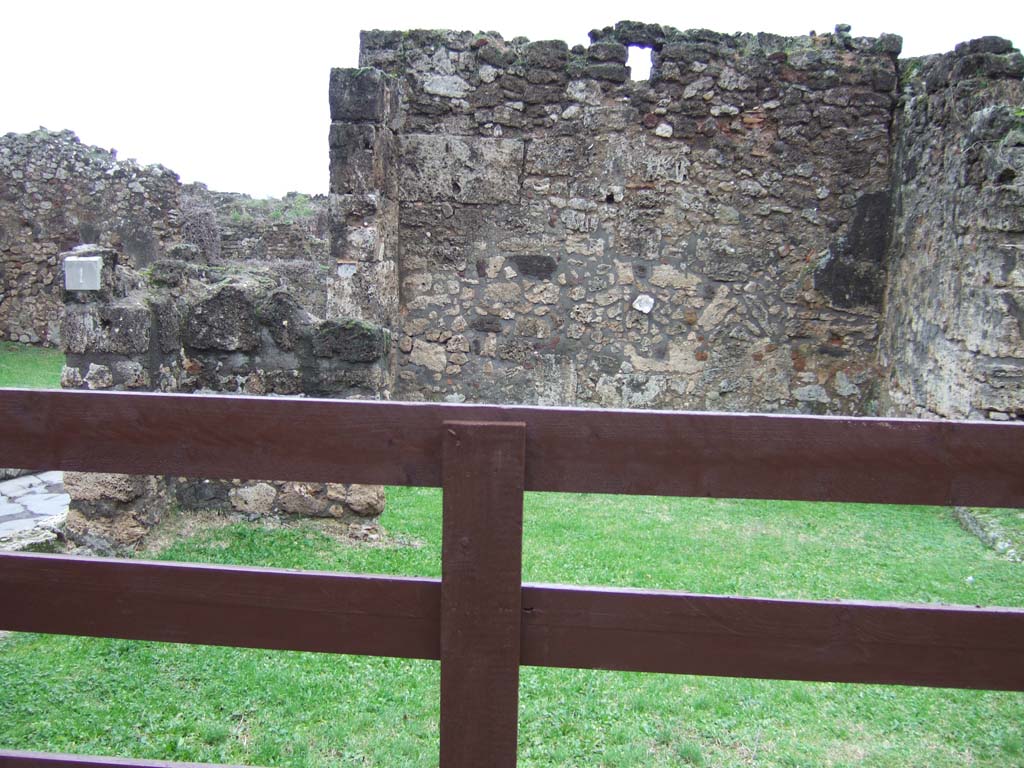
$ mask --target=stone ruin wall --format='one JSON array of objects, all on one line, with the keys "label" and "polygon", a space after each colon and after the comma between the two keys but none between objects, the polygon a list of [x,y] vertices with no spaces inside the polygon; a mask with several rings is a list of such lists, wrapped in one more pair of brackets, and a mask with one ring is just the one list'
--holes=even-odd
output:
[{"label": "stone ruin wall", "polygon": [[[61,384],[69,389],[307,394],[341,397],[376,397],[387,391],[390,339],[386,329],[336,315],[332,295],[335,275],[328,262],[326,199],[291,194],[280,201],[254,201],[246,196],[212,192],[201,185],[182,185],[173,171],[118,161],[112,152],[82,145],[72,133],[38,132],[0,137],[0,272],[5,290],[0,296],[0,337],[62,346],[67,357]],[[380,487],[339,484],[221,481],[67,472],[66,486],[73,499],[65,530],[71,544],[102,555],[126,551],[137,545],[167,512],[169,499],[182,509],[218,510],[244,518],[324,517],[371,537],[364,521],[381,513],[385,501]],[[104,261],[102,290],[95,292],[64,292],[60,261],[68,255],[97,255]]]},{"label": "stone ruin wall", "polygon": [[[88,239],[110,247],[135,286],[112,300],[77,308],[70,321],[68,386],[541,403],[737,410],[1019,418],[1022,399],[1021,305],[1021,58],[1008,41],[984,37],[947,54],[899,62],[899,37],[853,38],[846,27],[816,36],[728,35],[624,22],[592,33],[589,47],[446,31],[364,32],[359,69],[331,71],[330,201],[298,226],[239,197],[181,185],[167,169],[138,167],[60,133],[0,138],[0,239],[4,286],[0,334],[48,341],[57,337],[56,253]],[[631,81],[625,62],[630,46],[649,50],[654,64],[650,81]],[[382,356],[369,363],[349,348],[360,334]],[[221,323],[220,332],[201,331],[196,312]]]},{"label": "stone ruin wall", "polygon": [[[1024,286],[1019,257],[1024,244],[1024,60],[1008,41],[984,37],[943,55],[899,62],[899,37],[854,38],[841,25],[834,34],[792,38],[685,31],[626,22],[594,33],[589,47],[458,32],[364,32],[359,69],[331,71],[330,191],[326,212],[299,230],[269,216],[250,216],[237,196],[181,188],[173,174],[158,169],[178,201],[192,193],[191,222],[217,221],[215,241],[185,230],[173,212],[151,226],[160,236],[125,238],[113,223],[97,237],[109,281],[98,295],[64,295],[65,387],[671,408],[1024,419]],[[172,494],[183,507],[211,506],[246,514],[352,515],[353,489],[170,480],[125,492],[115,481],[108,490],[80,489],[83,532],[120,518],[149,526],[153,500]],[[6,264],[30,251],[10,249],[14,204],[26,229],[32,209],[7,191],[1,201]],[[625,61],[631,45],[652,51],[652,79],[632,82]],[[81,226],[44,253],[88,238]],[[27,141],[8,135],[0,151]],[[275,247],[257,246],[276,231]]]},{"label": "stone ruin wall", "polygon": [[0,135],[0,339],[59,346],[62,304],[60,254],[80,244],[95,244],[115,249],[121,264],[141,271],[164,257],[224,266],[235,262],[260,263],[313,313],[326,316],[330,277],[325,198],[290,195],[279,201],[254,200],[244,195],[213,192],[200,184],[183,185],[175,173],[162,166],[142,166],[132,160],[118,160],[115,152],[82,144],[71,131],[52,132],[43,129],[30,133]]},{"label": "stone ruin wall", "polygon": [[[399,312],[390,321],[398,343],[397,399],[869,414],[877,411],[879,373],[876,359],[885,276],[884,256],[890,206],[890,125],[898,97],[898,37],[852,38],[847,32],[803,38],[720,34],[625,23],[592,33],[589,47],[458,32],[364,32],[359,69],[332,72],[331,200],[337,256],[374,267],[369,280],[378,285],[379,264],[397,264]],[[654,62],[650,81],[631,81],[626,64],[628,45],[650,49]],[[357,204],[371,214],[353,218]]]},{"label": "stone ruin wall", "polygon": [[[386,329],[357,319],[329,320],[310,314],[265,263],[228,262],[211,264],[195,260],[195,247],[175,247],[142,271],[124,263],[116,249],[86,245],[61,255],[94,255],[103,259],[103,283],[101,291],[62,291],[65,304],[62,332],[67,358],[61,385],[68,388],[217,393],[312,395],[354,398],[381,397],[389,380],[390,336]],[[337,521],[361,535],[374,535],[365,531],[364,518],[379,516],[384,506],[383,488],[344,484],[275,482],[271,479],[219,480],[68,473],[65,484],[72,498],[65,531],[70,543],[96,553],[109,554],[132,550],[161,520],[171,499],[179,510],[215,510],[246,519],[304,517]]]},{"label": "stone ruin wall", "polygon": [[161,166],[143,167],[132,161],[117,161],[112,153],[82,144],[70,131],[55,133],[42,130],[24,135],[8,134],[0,138],[0,339],[56,345],[60,339],[61,294],[59,285],[62,277],[59,254],[81,243],[95,243],[117,248],[125,262],[144,265],[172,241],[180,240],[181,231],[176,214],[181,193],[177,176]]},{"label": "stone ruin wall", "polygon": [[1024,418],[1024,82],[1024,58],[1004,39],[986,38],[958,46],[953,53],[902,62],[904,93],[894,124],[893,188],[896,192],[884,330],[881,340],[880,363],[888,375],[882,386],[886,413],[906,416],[1008,420]]}]

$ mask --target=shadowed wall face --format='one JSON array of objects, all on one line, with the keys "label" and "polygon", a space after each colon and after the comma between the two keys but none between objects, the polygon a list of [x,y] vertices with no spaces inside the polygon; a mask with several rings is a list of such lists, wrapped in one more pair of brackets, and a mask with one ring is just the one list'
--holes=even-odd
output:
[{"label": "shadowed wall face", "polygon": [[889,256],[889,283],[880,359],[889,377],[882,388],[887,412],[922,417],[1016,420],[1024,418],[1024,107],[1024,59],[1006,39],[984,38],[959,45],[951,54],[901,62],[906,89],[894,123],[894,227]]}]

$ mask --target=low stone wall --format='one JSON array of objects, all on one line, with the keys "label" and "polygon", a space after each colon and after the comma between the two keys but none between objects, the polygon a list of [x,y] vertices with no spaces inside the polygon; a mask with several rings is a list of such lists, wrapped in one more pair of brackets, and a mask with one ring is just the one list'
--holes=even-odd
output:
[{"label": "low stone wall", "polygon": [[66,540],[78,550],[100,555],[117,555],[129,553],[141,546],[172,509],[189,512],[217,512],[230,519],[261,521],[307,518],[324,519],[341,525],[373,521],[383,512],[385,504],[384,492],[380,486],[246,481],[222,481],[109,474],[67,472],[64,477],[65,488],[72,498],[65,527]]},{"label": "low stone wall", "polygon": [[[187,258],[160,258],[141,270],[124,263],[115,249],[89,245],[61,256],[96,256],[103,262],[101,288],[97,291],[65,291],[63,338],[68,357],[61,381],[66,388],[176,392],[219,392],[256,395],[316,395],[328,397],[373,398],[387,395],[392,375],[389,331],[358,319],[328,320],[309,313],[266,262],[199,263],[193,249],[168,249]],[[66,536],[73,545],[98,553],[122,553],[140,545],[170,507],[186,510],[213,510],[247,519],[303,517],[328,519],[344,523],[379,516],[384,508],[383,490],[377,486],[208,480],[71,473],[65,484],[72,498]]]},{"label": "low stone wall", "polygon": [[67,388],[150,390],[169,392],[215,391],[254,394],[301,394],[334,397],[377,397],[388,392],[390,336],[387,330],[357,319],[329,320],[314,316],[301,305],[280,275],[263,264],[208,264],[172,258],[159,259],[142,271],[124,265],[117,250],[87,245],[63,255],[97,255],[104,261],[102,290],[65,292],[64,344],[68,355],[62,382]]}]

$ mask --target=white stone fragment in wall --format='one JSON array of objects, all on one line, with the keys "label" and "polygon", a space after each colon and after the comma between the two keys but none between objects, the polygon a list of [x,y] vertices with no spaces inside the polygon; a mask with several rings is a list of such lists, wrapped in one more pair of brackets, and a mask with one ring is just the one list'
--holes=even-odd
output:
[{"label": "white stone fragment in wall", "polygon": [[633,301],[632,306],[634,309],[644,314],[649,314],[653,309],[655,302],[655,298],[648,294],[639,294]]},{"label": "white stone fragment in wall", "polygon": [[461,98],[470,92],[471,86],[464,80],[456,75],[429,75],[424,79],[423,88],[426,93],[439,96],[453,98]]}]

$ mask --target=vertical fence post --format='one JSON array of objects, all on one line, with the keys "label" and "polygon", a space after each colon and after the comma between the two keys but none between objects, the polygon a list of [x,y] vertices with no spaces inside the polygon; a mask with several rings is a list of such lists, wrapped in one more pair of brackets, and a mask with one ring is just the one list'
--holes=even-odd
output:
[{"label": "vertical fence post", "polygon": [[520,644],[522,536],[522,519],[525,460],[525,423],[444,422],[442,467],[444,520],[442,542],[440,768],[513,768],[516,764]]}]

